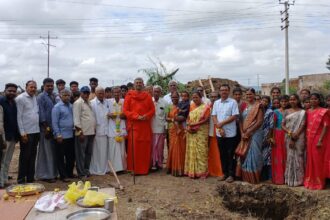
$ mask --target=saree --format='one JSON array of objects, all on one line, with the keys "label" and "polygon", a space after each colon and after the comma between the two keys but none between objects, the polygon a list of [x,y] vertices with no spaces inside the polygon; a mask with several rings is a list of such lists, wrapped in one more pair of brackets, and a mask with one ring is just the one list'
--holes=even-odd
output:
[{"label": "saree", "polygon": [[263,165],[262,176],[263,180],[270,180],[271,178],[271,155],[272,147],[268,140],[270,133],[271,129],[275,128],[274,127],[274,113],[272,109],[270,108],[268,108],[264,116],[264,120],[262,128],[264,133],[262,148],[263,160]]},{"label": "saree", "polygon": [[216,131],[212,118],[210,118],[209,135],[209,144],[208,163],[208,172],[210,176],[220,177],[224,175],[222,171],[220,155],[217,138],[216,135]]},{"label": "saree", "polygon": [[285,133],[282,129],[282,125],[283,115],[278,109],[274,111],[274,118],[275,124],[274,137],[275,143],[273,148],[272,149],[271,157],[272,163],[271,162],[272,170],[272,182],[275,184],[280,184],[278,185],[284,184],[284,177],[286,165],[286,155],[287,155],[284,141],[285,137]]},{"label": "saree", "polygon": [[[208,139],[209,123],[207,122],[197,127],[196,129],[196,133],[191,133],[187,132],[186,136],[187,140],[186,147],[185,166],[184,170],[184,174],[192,178],[206,177],[208,174]],[[194,109],[190,108],[188,123],[196,123],[210,116],[210,109],[208,105],[202,104]]]},{"label": "saree", "polygon": [[329,126],[329,114],[327,109],[321,108],[313,110],[308,110],[307,113],[307,136],[306,134],[307,140],[307,153],[306,151],[307,158],[305,175],[304,182],[304,186],[309,189],[317,189],[319,190],[325,188],[325,177],[326,177],[324,168],[325,154],[326,149],[328,140],[324,136],[322,144],[320,148],[317,147],[317,144],[321,135],[322,130],[324,126]]},{"label": "saree", "polygon": [[[185,159],[186,143],[185,132],[182,123],[173,122],[169,122],[168,124],[169,142],[169,151],[167,161],[167,172],[174,176],[183,176],[184,174]],[[172,119],[179,113],[179,109],[177,106],[173,105],[170,108],[168,115],[168,118]]]},{"label": "saree", "polygon": [[[263,133],[262,126],[259,127],[253,134],[248,141],[241,141],[240,146],[243,142],[248,143],[247,149],[247,153],[245,157],[240,156],[238,160],[238,169],[241,168],[241,172],[242,180],[251,183],[255,184],[260,182],[260,176],[263,165],[262,155],[262,151]],[[261,105],[258,103],[248,108],[242,113],[243,121],[243,130],[247,130],[251,126],[252,126],[256,123],[257,119],[258,112],[261,111]]]},{"label": "saree", "polygon": [[[303,184],[304,176],[304,169],[305,141],[305,132],[303,131],[295,142],[293,148],[288,147],[292,138],[287,135],[285,137],[285,142],[287,154],[287,157],[285,173],[285,183],[289,186],[299,186]],[[305,110],[299,110],[301,111],[294,112],[290,114],[284,115],[284,121],[287,128],[291,131],[295,133],[299,128],[303,124],[305,124],[306,118]]]}]

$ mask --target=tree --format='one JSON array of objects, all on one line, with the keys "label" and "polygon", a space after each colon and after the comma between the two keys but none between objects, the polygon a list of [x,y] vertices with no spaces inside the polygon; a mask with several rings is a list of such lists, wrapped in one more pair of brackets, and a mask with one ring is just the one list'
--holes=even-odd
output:
[{"label": "tree", "polygon": [[329,91],[330,89],[330,80],[326,80],[325,82],[324,80],[323,87],[323,88]]},{"label": "tree", "polygon": [[330,71],[330,54],[328,60],[326,64],[327,69],[329,69]]},{"label": "tree", "polygon": [[[179,67],[173,70],[168,70],[164,64],[157,58],[157,61],[149,57],[149,60],[153,67],[138,70],[138,72],[142,72],[146,74],[148,76],[147,85],[152,86],[157,85],[161,86],[163,90],[163,94],[166,94],[168,91],[168,83],[172,80],[174,79],[174,75],[179,71]],[[179,83],[178,82],[179,89],[182,88],[183,84]]]}]

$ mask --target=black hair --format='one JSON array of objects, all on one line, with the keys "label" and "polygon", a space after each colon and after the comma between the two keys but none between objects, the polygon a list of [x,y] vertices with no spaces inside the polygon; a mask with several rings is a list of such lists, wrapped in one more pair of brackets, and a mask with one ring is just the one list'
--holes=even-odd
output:
[{"label": "black hair", "polygon": [[186,90],[185,90],[181,92],[181,94],[184,93],[188,95],[188,97],[190,97],[190,93]]},{"label": "black hair", "polygon": [[265,109],[265,110],[269,108],[270,108],[271,104],[271,100],[270,96],[269,96],[263,95],[265,96],[261,96],[261,100],[264,99],[266,99],[268,102],[268,106],[264,107]]},{"label": "black hair", "polygon": [[56,85],[62,84],[66,84],[66,83],[63,79],[59,79],[57,80],[56,81]]},{"label": "black hair", "polygon": [[325,107],[325,104],[323,95],[318,93],[313,93],[310,95],[310,99],[313,95],[314,96],[318,99],[320,104],[318,105],[321,107]]},{"label": "black hair", "polygon": [[243,93],[241,88],[240,87],[236,87],[234,88],[232,93],[234,94],[238,92],[241,94]]},{"label": "black hair", "polygon": [[11,87],[14,87],[17,91],[18,86],[16,84],[12,83],[7,83],[5,86],[5,90],[6,90]]},{"label": "black hair", "polygon": [[220,88],[223,87],[227,87],[230,92],[230,88],[229,84],[221,84]]},{"label": "black hair", "polygon": [[252,88],[248,88],[246,91],[247,93],[247,91],[251,92],[255,95],[256,94],[255,89],[251,87]]},{"label": "black hair", "polygon": [[[283,95],[279,97],[280,102],[281,101],[284,100],[289,101],[289,96],[287,95]],[[290,104],[288,104],[285,109],[287,109],[291,107]]]},{"label": "black hair", "polygon": [[124,85],[121,85],[120,88],[121,90],[124,89],[127,91],[128,90],[128,86]]},{"label": "black hair", "polygon": [[112,90],[112,88],[110,87],[106,87],[105,90],[105,92],[111,92]]},{"label": "black hair", "polygon": [[80,97],[80,93],[81,95],[80,91],[76,91],[72,93],[72,96],[73,98]]},{"label": "black hair", "polygon": [[54,83],[54,80],[51,78],[45,78],[43,81],[43,85],[45,85],[47,83]]},{"label": "black hair", "polygon": [[278,90],[281,95],[281,89],[279,87],[275,86],[273,87],[272,88],[270,92],[271,93],[273,93],[274,90]]},{"label": "black hair", "polygon": [[202,98],[202,94],[199,94],[201,93],[196,90],[195,89],[192,93],[192,95],[197,94],[198,94],[199,97]]},{"label": "black hair", "polygon": [[73,85],[77,85],[78,87],[79,83],[76,81],[71,81],[69,85],[70,85],[70,87]]},{"label": "black hair", "polygon": [[134,84],[131,82],[129,82],[129,84],[128,82],[126,86],[129,87],[134,87]]},{"label": "black hair", "polygon": [[280,102],[282,100],[287,100],[288,101],[289,100],[289,96],[287,95],[283,95],[279,97]]},{"label": "black hair", "polygon": [[272,109],[275,110],[275,106],[273,104],[275,100],[279,100],[277,101],[280,102],[280,99],[278,98],[273,98],[272,101]]},{"label": "black hair", "polygon": [[94,77],[93,77],[89,79],[90,82],[94,82],[98,83],[98,79]]},{"label": "black hair", "polygon": [[173,91],[171,94],[171,98],[173,94],[177,94],[178,97],[180,97],[179,92],[177,91]]},{"label": "black hair", "polygon": [[300,97],[296,94],[291,94],[290,97],[293,96],[297,99],[298,103],[298,105],[296,105],[300,108],[303,108],[301,102]]},{"label": "black hair", "polygon": [[26,82],[26,87],[31,83],[37,84],[36,83],[36,81],[32,80],[30,80]]}]

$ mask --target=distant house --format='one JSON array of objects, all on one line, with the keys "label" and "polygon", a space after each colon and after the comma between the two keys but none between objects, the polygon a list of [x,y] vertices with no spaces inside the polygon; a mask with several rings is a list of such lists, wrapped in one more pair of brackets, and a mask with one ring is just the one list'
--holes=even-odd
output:
[{"label": "distant house", "polygon": [[[290,79],[290,88],[295,88],[298,92],[303,89],[306,88],[312,91],[323,91],[325,82],[330,81],[330,73],[321,73],[319,74],[314,74],[302,75],[297,78]],[[279,87],[283,87],[283,82],[278,82],[274,83],[263,83],[261,86],[262,94],[265,95],[270,95],[271,88],[275,87],[275,86]],[[284,93],[284,91],[281,92]]]}]

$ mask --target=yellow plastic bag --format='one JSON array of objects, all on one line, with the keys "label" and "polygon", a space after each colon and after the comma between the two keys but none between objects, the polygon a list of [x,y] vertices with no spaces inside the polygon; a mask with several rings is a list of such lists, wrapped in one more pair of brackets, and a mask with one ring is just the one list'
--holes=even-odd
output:
[{"label": "yellow plastic bag", "polygon": [[91,183],[88,181],[85,182],[85,184],[81,181],[79,181],[77,185],[74,181],[73,183],[69,185],[69,188],[65,194],[64,198],[65,198],[66,201],[72,204],[76,203],[76,200],[81,197],[84,197],[86,194],[88,190],[91,186]]},{"label": "yellow plastic bag", "polygon": [[96,206],[94,205],[104,206],[104,200],[110,198],[111,196],[107,194],[101,192],[91,191],[93,190],[88,190],[83,200],[83,204],[87,206]]}]

